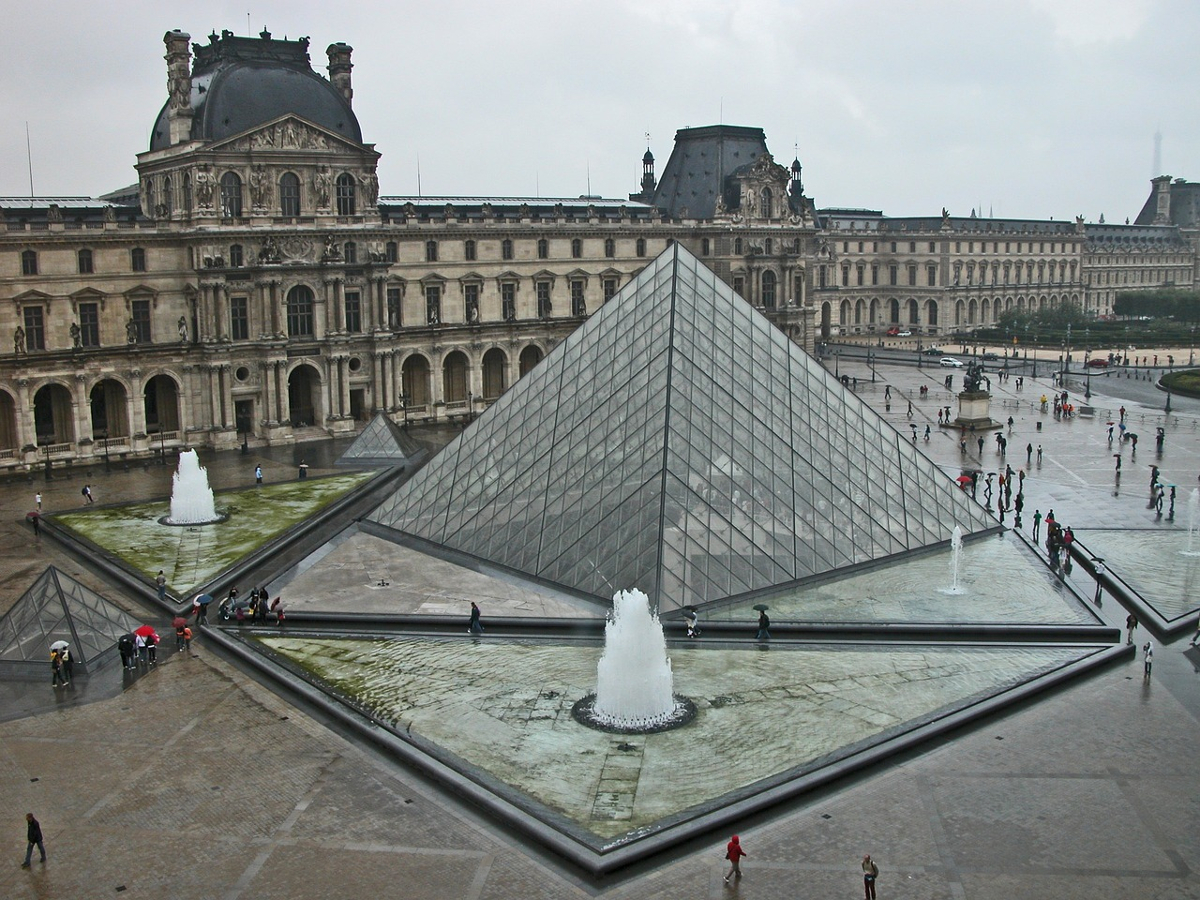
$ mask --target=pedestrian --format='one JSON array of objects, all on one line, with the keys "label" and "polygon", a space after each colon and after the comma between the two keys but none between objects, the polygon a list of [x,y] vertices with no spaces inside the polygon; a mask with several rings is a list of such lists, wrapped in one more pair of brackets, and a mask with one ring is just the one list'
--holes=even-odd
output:
[{"label": "pedestrian", "polygon": [[1144,678],[1149,678],[1151,674],[1153,659],[1153,649],[1151,641],[1147,641],[1143,646],[1144,674]]},{"label": "pedestrian", "polygon": [[85,504],[93,504],[94,500],[90,484],[85,484],[81,491],[81,493],[85,500]]},{"label": "pedestrian", "polygon": [[1169,509],[1168,518],[1173,520],[1175,515],[1176,485],[1172,485],[1170,490],[1169,499]]},{"label": "pedestrian", "polygon": [[158,640],[158,634],[152,634],[146,637],[146,650],[149,665],[156,665],[156,655]]},{"label": "pedestrian", "polygon": [[159,600],[161,601],[165,600],[166,588],[166,580],[164,570],[160,569],[156,577],[157,595]]},{"label": "pedestrian", "polygon": [[36,844],[40,854],[40,860],[43,864],[46,860],[46,853],[40,824],[32,813],[26,813],[27,827],[27,853],[21,868],[30,868],[33,849]]},{"label": "pedestrian", "polygon": [[885,385],[885,392],[884,396],[885,400],[891,400],[891,394],[890,385]]},{"label": "pedestrian", "polygon": [[175,631],[177,652],[182,652],[185,648],[185,627],[183,624],[176,626]]},{"label": "pedestrian", "polygon": [[42,495],[40,491],[35,493],[35,502],[37,511],[40,512],[42,509]]},{"label": "pedestrian", "polygon": [[299,464],[298,471],[298,477],[301,481],[307,478],[308,466],[303,458]]},{"label": "pedestrian", "polygon": [[141,665],[148,663],[148,652],[146,648],[147,640],[145,635],[135,633],[135,645],[138,664]]},{"label": "pedestrian", "polygon": [[64,683],[69,684],[73,677],[73,656],[69,647],[62,647],[60,655],[63,667]]},{"label": "pedestrian", "polygon": [[28,517],[36,536],[40,536],[40,514],[34,513]]},{"label": "pedestrian", "polygon": [[749,855],[744,850],[740,844],[739,835],[733,835],[727,845],[727,850],[725,858],[730,861],[731,865],[730,871],[724,877],[724,882],[729,883],[731,877],[739,879],[743,876],[740,867],[740,859]]},{"label": "pedestrian", "polygon": [[907,417],[911,419],[913,416],[913,409],[912,404],[910,399],[907,403]]},{"label": "pedestrian", "polygon": [[1118,477],[1119,477],[1121,469],[1122,461],[1120,454],[1114,454],[1116,461],[1115,467],[1115,471]]},{"label": "pedestrian", "polygon": [[186,650],[190,651],[190,645],[193,635],[192,629],[186,625],[183,630],[184,645]]},{"label": "pedestrian", "polygon": [[50,660],[52,671],[52,687],[64,686],[68,683],[65,679],[61,655],[59,651],[56,649],[51,651]]},{"label": "pedestrian", "polygon": [[1037,543],[1039,539],[1041,521],[1043,517],[1039,510],[1036,509],[1033,517],[1032,536],[1035,543]]},{"label": "pedestrian", "polygon": [[1032,461],[1032,456],[1034,448],[1031,442],[1027,444],[1027,467]]},{"label": "pedestrian", "polygon": [[688,638],[693,639],[697,638],[699,633],[698,622],[698,612],[695,607],[690,607],[685,610],[685,618],[687,634]]},{"label": "pedestrian", "polygon": [[1110,446],[1113,441],[1113,437],[1114,425],[1110,424],[1108,427],[1108,442]]},{"label": "pedestrian", "polygon": [[978,450],[980,456],[982,456],[985,441],[981,435],[977,440]]},{"label": "pedestrian", "polygon": [[929,442],[931,435],[931,426],[928,424],[925,426],[924,437],[925,442]]},{"label": "pedestrian", "polygon": [[255,476],[256,485],[263,485],[263,476],[262,469],[261,465],[256,465],[254,474]]},{"label": "pedestrian", "polygon": [[769,629],[770,621],[765,609],[759,611],[758,628],[755,639],[759,641],[765,641],[770,639]]},{"label": "pedestrian", "polygon": [[482,634],[484,629],[480,622],[480,617],[481,613],[480,609],[476,603],[471,601],[471,610],[468,631],[468,633],[475,635]]},{"label": "pedestrian", "polygon": [[1040,467],[1042,462],[1043,450],[1041,445],[1039,444],[1036,451],[1037,455],[1037,462]]},{"label": "pedestrian", "polygon": [[207,624],[207,617],[208,603],[204,600],[197,598],[193,605],[196,612],[196,617],[195,619],[197,626],[201,624]]},{"label": "pedestrian", "polygon": [[1126,622],[1127,636],[1126,645],[1132,645],[1133,641],[1133,635],[1139,623],[1137,617],[1131,612],[1127,617]]},{"label": "pedestrian", "polygon": [[1200,641],[1200,618],[1198,618],[1197,623],[1197,628],[1196,632],[1191,641],[1190,644],[1193,647],[1197,646],[1197,642]]},{"label": "pedestrian", "polygon": [[135,662],[135,648],[134,635],[127,633],[120,636],[118,640],[118,647],[120,654],[123,668],[128,669],[134,668]]},{"label": "pedestrian", "polygon": [[877,866],[872,859],[869,853],[863,856],[862,864],[862,868],[864,880],[864,890],[865,900],[875,900],[876,895],[875,888],[875,884],[879,871]]}]

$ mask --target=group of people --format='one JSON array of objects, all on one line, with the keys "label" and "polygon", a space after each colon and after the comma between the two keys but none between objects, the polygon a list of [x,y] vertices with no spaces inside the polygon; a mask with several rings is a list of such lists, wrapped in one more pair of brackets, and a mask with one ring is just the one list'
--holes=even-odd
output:
[{"label": "group of people", "polygon": [[151,630],[124,634],[119,637],[117,642],[123,668],[128,669],[133,669],[139,666],[151,666],[156,664],[157,645],[160,639],[157,633]]},{"label": "group of people", "polygon": [[[743,875],[741,868],[741,860],[749,856],[742,846],[738,835],[733,835],[726,846],[725,858],[730,864],[730,868],[723,878],[726,885],[731,884],[731,879],[740,880]],[[876,900],[875,884],[879,874],[879,868],[869,853],[863,856],[861,863],[864,887],[864,900]]]},{"label": "group of people", "polygon": [[69,684],[73,675],[73,659],[70,652],[69,647],[55,647],[51,649],[52,687],[62,687]]},{"label": "group of people", "polygon": [[238,588],[231,588],[228,595],[221,605],[223,618],[234,618],[239,625],[248,621],[255,624],[267,624],[272,617],[281,625],[285,620],[285,614],[281,596],[277,596],[274,600],[270,600],[266,588],[253,587],[246,601],[239,600]]}]

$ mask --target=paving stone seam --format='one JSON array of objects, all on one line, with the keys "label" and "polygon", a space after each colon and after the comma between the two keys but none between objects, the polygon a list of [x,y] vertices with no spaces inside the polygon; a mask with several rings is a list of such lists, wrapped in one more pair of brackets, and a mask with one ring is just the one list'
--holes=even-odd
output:
[{"label": "paving stone seam", "polygon": [[915,778],[918,796],[926,812],[927,822],[934,845],[941,860],[946,882],[953,897],[957,900],[965,900],[965,891],[946,830],[934,791],[934,782],[929,776],[918,774]]},{"label": "paving stone seam", "polygon": [[1154,842],[1175,867],[1177,877],[1187,877],[1191,872],[1190,868],[1182,858],[1175,846],[1171,843],[1158,825],[1156,819],[1146,807],[1137,791],[1133,790],[1130,780],[1122,773],[1112,767],[1108,767],[1111,779],[1129,806],[1137,816],[1141,827],[1150,835]]}]

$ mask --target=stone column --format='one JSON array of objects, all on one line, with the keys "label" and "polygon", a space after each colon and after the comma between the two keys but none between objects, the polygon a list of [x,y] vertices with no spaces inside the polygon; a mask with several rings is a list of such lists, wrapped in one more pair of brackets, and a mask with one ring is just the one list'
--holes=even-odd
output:
[{"label": "stone column", "polygon": [[127,414],[130,425],[131,435],[146,434],[145,404],[144,399],[142,373],[140,369],[135,368],[128,373],[131,385],[131,395],[127,400]]},{"label": "stone column", "polygon": [[268,281],[269,288],[269,299],[271,332],[276,337],[284,337],[284,330],[282,319],[282,299],[280,295],[281,282],[277,280]]},{"label": "stone column", "polygon": [[195,396],[195,367],[191,365],[183,365],[182,387],[179,393],[179,414],[180,418],[179,425],[179,431],[180,439],[186,443],[188,431],[194,426],[196,418],[193,414],[193,404]]},{"label": "stone column", "polygon": [[[72,393],[73,397],[73,429],[76,443],[86,438],[90,440],[92,436],[90,417],[90,402],[86,389],[87,376],[81,372],[75,373]],[[34,428],[35,439],[26,443],[36,443],[36,422]],[[33,411],[30,403],[29,412],[32,420]]]},{"label": "stone column", "polygon": [[375,412],[386,410],[386,394],[384,386],[387,378],[387,353],[378,352],[373,355],[372,362],[373,366],[372,375],[372,405]]},{"label": "stone column", "polygon": [[277,391],[276,396],[278,407],[278,421],[282,424],[290,421],[290,398],[288,390],[287,369],[285,362],[276,362],[275,367],[275,374]]},{"label": "stone column", "polygon": [[210,363],[206,368],[206,376],[208,400],[210,408],[209,423],[209,430],[215,430],[221,427],[220,415],[221,411],[221,394],[220,387],[219,366]]},{"label": "stone column", "polygon": [[222,388],[222,414],[221,419],[223,427],[227,429],[235,427],[232,394],[232,363],[223,363],[220,368]]},{"label": "stone column", "polygon": [[346,332],[345,312],[344,281],[340,278],[333,281],[333,314],[332,319],[334,332],[340,334]]},{"label": "stone column", "polygon": [[339,401],[339,415],[344,418],[348,416],[350,407],[349,360],[348,356],[341,356],[338,360],[340,394]]},{"label": "stone column", "polygon": [[263,386],[263,395],[262,418],[264,422],[268,427],[276,424],[275,414],[276,406],[276,388],[274,371],[276,363],[268,361],[260,363],[260,369]]},{"label": "stone column", "polygon": [[30,395],[28,378],[18,378],[16,382],[17,388],[17,442],[19,448],[36,444],[36,432],[33,406]]}]

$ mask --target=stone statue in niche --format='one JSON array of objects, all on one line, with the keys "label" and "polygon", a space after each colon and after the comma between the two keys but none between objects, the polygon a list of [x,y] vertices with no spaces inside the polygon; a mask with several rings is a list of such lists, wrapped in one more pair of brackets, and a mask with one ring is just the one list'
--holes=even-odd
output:
[{"label": "stone statue in niche", "polygon": [[127,344],[137,344],[137,328],[135,323],[132,318],[127,321],[126,328]]},{"label": "stone statue in niche", "polygon": [[18,325],[14,332],[14,352],[17,356],[21,356],[25,355],[27,347],[26,342],[26,333],[22,326]]},{"label": "stone statue in niche", "polygon": [[270,179],[264,167],[260,165],[252,169],[249,178],[252,206],[257,209],[264,209],[270,203]]},{"label": "stone statue in niche", "polygon": [[369,170],[359,175],[359,180],[363,187],[364,198],[368,207],[373,207],[377,205],[379,190],[379,183],[377,175],[374,170]]},{"label": "stone statue in niche", "polygon": [[72,322],[69,327],[69,335],[72,341],[72,349],[75,350],[81,349],[81,328],[77,322]]},{"label": "stone statue in niche", "polygon": [[195,170],[193,178],[197,201],[201,208],[212,208],[214,192],[215,179],[209,167],[200,167]]},{"label": "stone statue in niche", "polygon": [[322,168],[313,174],[313,184],[318,208],[328,208],[330,203],[330,192],[332,184],[332,177],[327,168]]},{"label": "stone statue in niche", "polygon": [[177,326],[179,338],[181,343],[187,343],[189,337],[187,319],[182,315],[178,318]]}]

